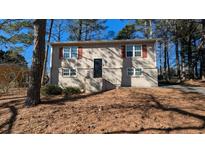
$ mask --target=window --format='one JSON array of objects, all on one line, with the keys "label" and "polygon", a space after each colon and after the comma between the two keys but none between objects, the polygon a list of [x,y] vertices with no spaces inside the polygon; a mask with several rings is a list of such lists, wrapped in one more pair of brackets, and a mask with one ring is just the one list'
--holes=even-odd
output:
[{"label": "window", "polygon": [[75,77],[77,75],[76,70],[77,69],[71,69],[66,68],[62,69],[63,73],[62,71],[63,75],[63,76],[70,77]]},{"label": "window", "polygon": [[132,45],[128,45],[127,47],[126,45],[126,53],[127,57],[133,57],[133,46]]},{"label": "window", "polygon": [[141,57],[142,47],[141,45],[127,45],[126,48],[126,56],[129,57]]},{"label": "window", "polygon": [[63,76],[69,76],[70,75],[70,71],[69,73],[70,69],[63,69]]},{"label": "window", "polygon": [[77,47],[71,47],[71,58],[75,58],[76,60],[77,56]]},{"label": "window", "polygon": [[63,51],[63,55],[65,59],[77,59],[77,47],[73,47],[75,46],[71,47],[64,47]]},{"label": "window", "polygon": [[128,68],[127,72],[128,74],[128,76],[133,76],[134,74],[134,69],[132,68]]},{"label": "window", "polygon": [[70,76],[76,76],[76,69],[70,69]]},{"label": "window", "polygon": [[142,49],[141,45],[135,45],[134,47],[135,57],[139,56],[140,57],[141,57],[141,53]]},{"label": "window", "polygon": [[128,76],[141,76],[142,74],[142,68],[128,68],[127,71]]},{"label": "window", "polygon": [[64,48],[63,52],[63,56],[65,59],[69,59],[70,57],[70,49],[68,48]]},{"label": "window", "polygon": [[136,76],[141,75],[142,75],[142,69],[140,68],[135,68],[135,74]]}]

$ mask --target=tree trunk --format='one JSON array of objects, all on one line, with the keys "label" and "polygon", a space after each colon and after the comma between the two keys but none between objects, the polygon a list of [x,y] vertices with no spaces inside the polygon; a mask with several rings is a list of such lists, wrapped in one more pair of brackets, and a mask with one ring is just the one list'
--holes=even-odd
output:
[{"label": "tree trunk", "polygon": [[150,19],[149,22],[149,39],[151,39],[153,34],[152,27],[152,19]]},{"label": "tree trunk", "polygon": [[29,88],[27,92],[27,96],[25,101],[25,105],[28,106],[32,106],[37,104],[40,103],[40,97],[41,79],[42,75],[43,65],[45,54],[45,43],[46,25],[46,20],[44,19],[38,19],[34,20],[34,48],[32,61],[31,74],[31,82]]},{"label": "tree trunk", "polygon": [[177,75],[180,80],[180,70],[179,57],[179,47],[178,40],[176,40],[175,44],[176,50],[175,48],[176,56],[176,61]]},{"label": "tree trunk", "polygon": [[[201,70],[202,68],[201,72],[202,80],[205,80],[205,48],[203,44],[203,49],[201,53],[202,57],[201,55]],[[202,21],[203,31],[203,35],[202,33],[203,37],[202,35],[202,41],[205,41],[205,19],[203,19]]]},{"label": "tree trunk", "polygon": [[59,20],[58,24],[58,28],[57,41],[60,42],[61,40],[61,26],[62,26]]},{"label": "tree trunk", "polygon": [[181,79],[184,80],[185,78],[185,53],[184,44],[185,43],[181,42]]},{"label": "tree trunk", "polygon": [[198,79],[198,75],[199,77],[198,72],[198,63],[196,63],[195,67],[194,65],[195,69],[195,78]]},{"label": "tree trunk", "polygon": [[167,60],[168,74],[168,80],[170,81],[171,80],[171,76],[170,65],[169,56],[169,52],[167,50]]},{"label": "tree trunk", "polygon": [[[194,63],[193,61],[194,74],[194,78],[197,79],[199,78],[198,63],[199,64],[198,62],[200,62],[200,52],[199,50],[196,56],[195,54]],[[194,39],[194,48],[197,52],[197,46],[196,41],[198,40]]]},{"label": "tree trunk", "polygon": [[86,19],[85,26],[85,40],[88,40],[88,32],[89,34],[88,23],[89,23]]},{"label": "tree trunk", "polygon": [[52,33],[53,21],[55,20],[51,19],[50,27],[49,31],[47,44],[46,49],[45,57],[44,61],[44,65],[42,75],[41,84],[44,84],[44,79],[47,69],[47,59],[48,55],[49,45],[48,43],[50,43],[51,33]]},{"label": "tree trunk", "polygon": [[162,75],[162,44],[160,42],[160,49],[159,53],[160,63],[160,75]]},{"label": "tree trunk", "polygon": [[169,79],[167,77],[167,41],[165,41],[164,44],[164,70],[165,80]]},{"label": "tree trunk", "polygon": [[81,41],[82,39],[82,28],[83,22],[82,24],[82,19],[79,19],[79,28],[78,37],[78,41]]},{"label": "tree trunk", "polygon": [[191,43],[192,39],[190,35],[189,37],[188,44],[188,65],[189,75],[189,79],[193,79],[194,77],[194,69],[193,65],[192,52],[192,41]]},{"label": "tree trunk", "polygon": [[200,52],[200,70],[199,74],[200,72],[199,76],[201,80],[202,78],[202,69],[203,65],[202,62],[203,64],[202,60],[203,62],[201,51]]}]

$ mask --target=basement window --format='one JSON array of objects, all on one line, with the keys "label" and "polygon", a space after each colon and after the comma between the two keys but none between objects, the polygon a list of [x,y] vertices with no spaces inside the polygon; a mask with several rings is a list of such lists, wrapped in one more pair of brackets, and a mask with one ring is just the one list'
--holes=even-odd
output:
[{"label": "basement window", "polygon": [[126,57],[141,57],[142,53],[142,46],[140,45],[126,45]]},{"label": "basement window", "polygon": [[135,76],[139,76],[142,75],[142,69],[140,68],[135,68]]},{"label": "basement window", "polygon": [[64,68],[63,67],[62,72],[63,76],[66,77],[76,77],[77,73],[76,74],[76,69]]},{"label": "basement window", "polygon": [[138,76],[142,76],[143,75],[142,72],[142,68],[128,68],[127,71],[127,75],[130,76],[136,76],[134,77]]},{"label": "basement window", "polygon": [[134,69],[132,68],[128,68],[127,71],[128,76],[133,76],[134,74]]}]

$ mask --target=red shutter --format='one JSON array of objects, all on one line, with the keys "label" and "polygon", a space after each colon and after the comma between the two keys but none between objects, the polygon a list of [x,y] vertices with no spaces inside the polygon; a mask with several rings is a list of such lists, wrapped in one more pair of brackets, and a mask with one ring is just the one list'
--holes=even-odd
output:
[{"label": "red shutter", "polygon": [[63,59],[63,47],[60,47],[59,50],[59,59]]},{"label": "red shutter", "polygon": [[124,58],[125,58],[125,45],[122,45],[121,48],[121,57]]},{"label": "red shutter", "polygon": [[147,58],[147,45],[142,45],[142,53],[143,51],[142,56],[143,58]]},{"label": "red shutter", "polygon": [[82,54],[83,50],[82,47],[78,47],[78,59],[81,59],[82,57],[82,56],[83,52]]}]

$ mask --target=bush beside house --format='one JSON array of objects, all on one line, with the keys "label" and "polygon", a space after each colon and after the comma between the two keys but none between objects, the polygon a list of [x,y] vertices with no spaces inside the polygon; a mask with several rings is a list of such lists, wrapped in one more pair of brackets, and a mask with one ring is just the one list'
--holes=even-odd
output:
[{"label": "bush beside house", "polygon": [[47,85],[43,87],[42,86],[41,93],[44,95],[59,95],[64,94],[65,96],[74,95],[72,94],[77,94],[81,93],[81,92],[80,88],[74,87],[67,87],[61,88],[59,85],[49,84]]}]

